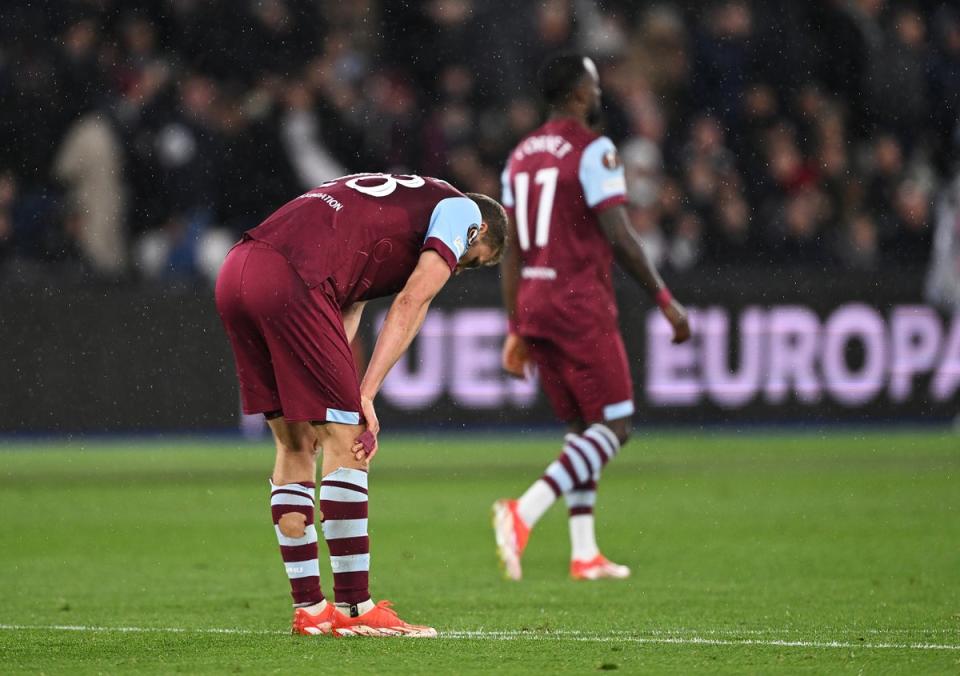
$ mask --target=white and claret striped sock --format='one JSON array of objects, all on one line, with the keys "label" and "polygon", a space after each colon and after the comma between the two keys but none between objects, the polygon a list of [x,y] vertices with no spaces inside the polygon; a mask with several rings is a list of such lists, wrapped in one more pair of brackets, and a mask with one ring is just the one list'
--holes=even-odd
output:
[{"label": "white and claret striped sock", "polygon": [[576,486],[585,484],[598,478],[602,469],[619,451],[620,445],[616,435],[605,425],[597,423],[590,426],[582,435],[566,434],[563,451],[558,458],[549,465],[543,476],[534,483],[518,501],[518,512],[528,527],[532,528],[552,504],[556,498],[569,492]]},{"label": "white and claret striped sock", "polygon": [[322,478],[320,490],[320,507],[322,515],[322,529],[328,545],[333,574],[334,592],[337,605],[357,606],[361,613],[370,608],[369,577],[368,494],[368,476],[366,472],[358,469],[339,468]]},{"label": "white and claret striped sock", "polygon": [[596,481],[591,481],[586,484],[576,486],[564,495],[569,512],[569,527],[571,546],[571,559],[583,561],[595,558],[600,553],[596,542],[593,510],[596,500]]},{"label": "white and claret striped sock", "polygon": [[290,583],[294,607],[305,607],[320,603],[324,600],[320,585],[318,558],[318,539],[314,521],[315,483],[309,482],[276,485],[271,481],[271,507],[272,517],[283,560]]}]

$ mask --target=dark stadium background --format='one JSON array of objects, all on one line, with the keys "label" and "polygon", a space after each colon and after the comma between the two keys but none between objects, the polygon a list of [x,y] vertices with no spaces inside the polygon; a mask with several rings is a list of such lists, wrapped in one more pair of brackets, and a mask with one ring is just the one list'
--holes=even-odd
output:
[{"label": "dark stadium background", "polygon": [[[663,351],[647,300],[626,280],[620,280],[622,318],[636,375],[640,420],[664,423],[949,421],[960,412],[960,123],[960,11],[954,3],[863,0],[656,2],[568,0],[522,3],[483,1],[160,0],[2,3],[0,15],[0,433],[236,430],[238,404],[229,352],[213,308],[211,284],[218,262],[237,236],[283,202],[330,177],[364,170],[444,177],[460,188],[499,196],[499,174],[510,147],[539,121],[534,71],[545,56],[562,49],[579,49],[597,59],[604,89],[605,131],[618,145],[628,172],[631,222],[681,300],[697,310],[695,345],[680,352]],[[389,426],[544,425],[552,419],[543,401],[499,373],[496,354],[503,331],[494,270],[459,278],[439,299],[434,319],[381,397],[381,420]],[[378,307],[368,311],[360,353],[369,348]]]}]

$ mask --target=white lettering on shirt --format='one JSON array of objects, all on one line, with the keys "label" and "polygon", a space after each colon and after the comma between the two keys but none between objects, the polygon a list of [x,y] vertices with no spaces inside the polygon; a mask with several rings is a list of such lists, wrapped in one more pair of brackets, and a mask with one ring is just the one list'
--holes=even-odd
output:
[{"label": "white lettering on shirt", "polygon": [[301,198],[314,198],[319,199],[334,209],[339,212],[343,208],[343,204],[333,197],[326,193],[318,192],[312,192],[301,195]]},{"label": "white lettering on shirt", "polygon": [[514,159],[518,161],[529,155],[546,152],[551,154],[558,158],[562,158],[573,150],[573,146],[565,139],[561,136],[555,135],[541,135],[529,137],[520,144],[514,152]]}]

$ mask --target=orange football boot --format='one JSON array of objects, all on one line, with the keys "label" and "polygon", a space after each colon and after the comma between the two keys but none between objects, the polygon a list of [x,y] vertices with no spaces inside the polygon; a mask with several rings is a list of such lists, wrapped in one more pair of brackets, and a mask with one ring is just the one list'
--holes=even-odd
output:
[{"label": "orange football boot", "polygon": [[572,560],[570,566],[570,576],[575,580],[620,579],[628,578],[631,573],[629,567],[611,562],[599,553],[597,556],[589,560]]},{"label": "orange football boot", "polygon": [[492,509],[493,513],[493,526],[495,533],[497,552],[505,577],[512,580],[520,580],[522,576],[521,557],[529,539],[530,529],[517,512],[517,500],[502,499],[495,502]]},{"label": "orange football boot", "polygon": [[313,615],[304,608],[295,608],[292,623],[292,633],[303,635],[333,635],[333,629],[341,622],[347,619],[342,613],[338,611],[333,603],[328,602],[326,607],[319,614]]},{"label": "orange football boot", "polygon": [[334,636],[341,637],[409,637],[432,638],[437,637],[437,631],[431,627],[410,624],[400,619],[395,611],[391,607],[391,601],[379,601],[374,608],[354,618],[347,617],[341,613],[338,621],[332,629]]}]

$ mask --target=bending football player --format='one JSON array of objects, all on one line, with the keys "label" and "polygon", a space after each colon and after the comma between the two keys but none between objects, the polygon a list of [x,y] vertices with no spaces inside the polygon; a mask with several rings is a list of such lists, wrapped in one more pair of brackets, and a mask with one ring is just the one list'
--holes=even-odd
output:
[{"label": "bending football player", "polygon": [[[436,636],[435,629],[404,623],[385,600],[375,604],[369,591],[368,469],[377,449],[378,422],[373,402],[388,372],[408,347],[421,325],[431,301],[453,275],[464,269],[497,264],[505,247],[506,214],[498,203],[482,194],[463,194],[445,182],[427,177],[363,173],[330,181],[289,202],[247,233],[227,256],[216,284],[216,303],[234,353],[245,414],[264,413],[275,438],[276,458],[271,481],[270,507],[295,606],[293,632],[345,636]],[[395,293],[361,383],[349,348],[366,301]],[[322,449],[319,515],[330,555],[336,604],[327,602],[320,588],[315,499],[317,456]]]}]

